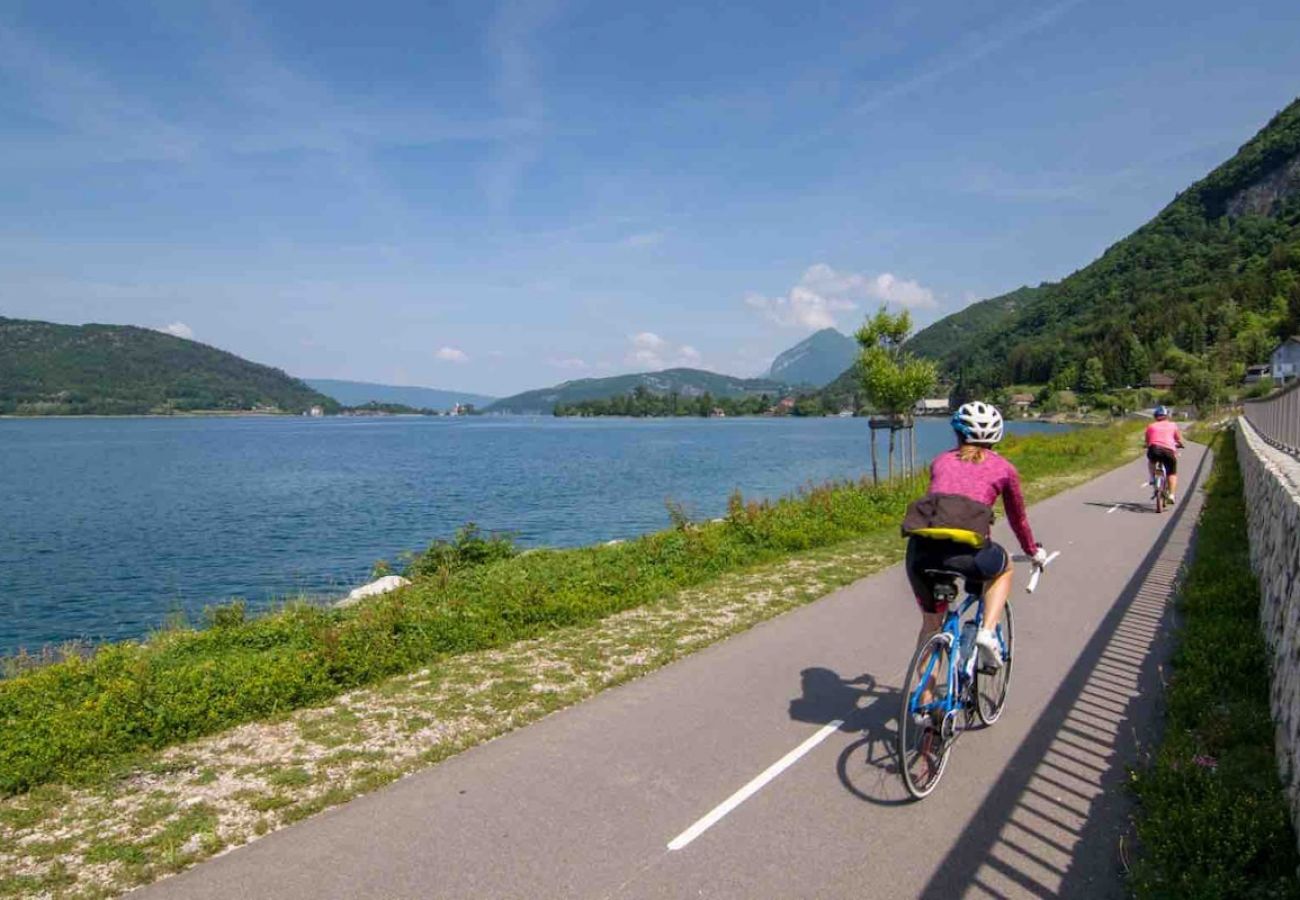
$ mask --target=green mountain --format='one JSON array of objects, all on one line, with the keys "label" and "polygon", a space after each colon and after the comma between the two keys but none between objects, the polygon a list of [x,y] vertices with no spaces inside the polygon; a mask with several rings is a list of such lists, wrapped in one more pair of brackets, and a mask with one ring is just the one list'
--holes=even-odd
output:
[{"label": "green mountain", "polygon": [[484,411],[494,413],[551,414],[557,405],[567,406],[589,400],[597,400],[632,393],[639,387],[657,396],[668,396],[675,393],[684,398],[697,398],[707,393],[712,396],[737,398],[766,393],[776,398],[786,392],[785,385],[766,379],[744,379],[691,368],[676,368],[657,372],[573,380],[552,387],[526,392],[496,401]]},{"label": "green mountain", "polygon": [[832,381],[856,360],[859,349],[856,341],[833,328],[828,327],[813,334],[777,356],[769,369],[768,376],[771,380],[793,385],[807,385],[821,387]]},{"label": "green mountain", "polygon": [[414,386],[399,386],[330,379],[302,379],[307,385],[347,406],[361,406],[369,403],[388,404],[397,404],[417,409],[447,410],[457,404],[471,404],[482,409],[497,398],[484,395]]},{"label": "green mountain", "polygon": [[269,409],[297,413],[318,405],[331,412],[339,404],[277,369],[257,364],[216,348],[146,328],[96,324],[74,326],[0,317],[0,414],[134,414],[213,410],[231,411]]},{"label": "green mountain", "polygon": [[1020,290],[975,304],[924,329],[908,343],[913,351],[940,361],[962,390],[987,390],[1014,383],[1050,383],[1094,392],[1143,383],[1152,369],[1170,370],[1179,378],[1175,391],[1195,403],[1213,402],[1227,385],[1238,382],[1246,365],[1262,362],[1281,339],[1300,330],[1300,100],[1292,102],[1226,162],[1180,194],[1148,223],[1109,248],[1099,259],[1061,281]]}]

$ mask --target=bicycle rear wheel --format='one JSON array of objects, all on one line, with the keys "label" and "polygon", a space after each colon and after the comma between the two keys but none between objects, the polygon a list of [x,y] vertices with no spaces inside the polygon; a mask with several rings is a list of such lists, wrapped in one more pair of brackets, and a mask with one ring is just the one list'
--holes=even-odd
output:
[{"label": "bicycle rear wheel", "polygon": [[928,796],[936,787],[945,769],[953,741],[944,736],[944,712],[938,699],[953,687],[949,682],[952,649],[950,635],[939,633],[928,638],[915,653],[903,682],[903,697],[899,724],[897,752],[900,773],[909,794],[917,800]]},{"label": "bicycle rear wheel", "polygon": [[1157,472],[1154,496],[1155,510],[1157,514],[1163,513],[1164,505],[1166,477],[1162,465]]},{"label": "bicycle rear wheel", "polygon": [[996,722],[1001,715],[1006,703],[1012,673],[1014,628],[1011,602],[1007,601],[1001,619],[994,632],[1000,643],[1002,663],[1001,667],[991,672],[978,668],[975,675],[976,713],[981,723],[987,726]]}]

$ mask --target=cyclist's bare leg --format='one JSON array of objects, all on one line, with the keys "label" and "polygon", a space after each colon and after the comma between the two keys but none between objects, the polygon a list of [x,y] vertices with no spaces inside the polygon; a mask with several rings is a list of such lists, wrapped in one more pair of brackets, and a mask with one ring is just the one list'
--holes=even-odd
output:
[{"label": "cyclist's bare leg", "polygon": [[985,584],[983,592],[984,603],[983,628],[993,630],[999,622],[1008,597],[1012,587],[1013,566],[1009,561],[1006,570],[994,580]]},{"label": "cyclist's bare leg", "polygon": [[1148,458],[1148,472],[1150,481],[1154,482],[1156,475],[1156,462],[1153,460]]},{"label": "cyclist's bare leg", "polygon": [[1178,476],[1175,474],[1171,474],[1167,476],[1167,490],[1170,495],[1177,496],[1177,490]]}]

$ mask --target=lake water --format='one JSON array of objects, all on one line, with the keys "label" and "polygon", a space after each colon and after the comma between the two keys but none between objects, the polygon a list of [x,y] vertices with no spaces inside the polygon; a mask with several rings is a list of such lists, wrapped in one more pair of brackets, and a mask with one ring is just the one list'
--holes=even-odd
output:
[{"label": "lake water", "polygon": [[[258,607],[292,595],[337,596],[365,580],[374,561],[421,547],[472,519],[485,529],[511,532],[525,545],[569,546],[632,536],[667,526],[666,499],[677,500],[696,518],[721,515],[733,488],[755,497],[778,497],[804,484],[870,473],[869,435],[865,419],[593,420],[538,418],[249,418],[0,420],[0,654],[75,638],[116,639],[144,635],[178,609],[195,616],[205,605],[239,596]],[[943,420],[923,420],[918,427],[918,452],[926,458],[951,444],[951,432]],[[1017,423],[1012,430],[1043,430],[1053,426]]]}]

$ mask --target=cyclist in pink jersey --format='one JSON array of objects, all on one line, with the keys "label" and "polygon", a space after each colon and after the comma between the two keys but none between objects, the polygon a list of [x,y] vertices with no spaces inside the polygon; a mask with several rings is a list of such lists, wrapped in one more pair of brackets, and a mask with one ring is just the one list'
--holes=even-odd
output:
[{"label": "cyclist in pink jersey", "polygon": [[947,605],[936,600],[928,570],[955,571],[964,577],[968,592],[984,596],[984,622],[976,637],[982,666],[994,670],[1001,665],[999,644],[994,634],[1012,585],[1012,564],[1005,549],[991,539],[990,530],[994,518],[993,505],[1001,496],[1009,523],[1023,551],[1039,566],[1048,558],[1045,549],[1036,542],[1027,517],[1017,469],[990,448],[1001,440],[1004,429],[1002,416],[994,406],[976,401],[961,406],[951,419],[959,446],[936,457],[931,464],[930,492],[910,506],[901,530],[909,537],[906,570],[923,617],[919,641],[941,629]]},{"label": "cyclist in pink jersey", "polygon": [[1150,483],[1155,483],[1157,461],[1164,463],[1168,479],[1168,500],[1171,505],[1176,501],[1177,479],[1177,450],[1185,446],[1178,425],[1168,418],[1170,412],[1162,405],[1156,407],[1154,411],[1155,420],[1146,429],[1145,435]]}]

